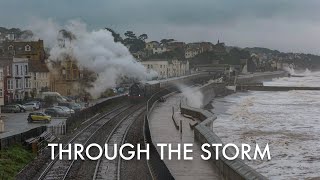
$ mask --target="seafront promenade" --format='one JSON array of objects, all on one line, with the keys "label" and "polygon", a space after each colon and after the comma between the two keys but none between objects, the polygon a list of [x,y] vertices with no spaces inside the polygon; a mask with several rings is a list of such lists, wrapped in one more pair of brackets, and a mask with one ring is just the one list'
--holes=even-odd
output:
[{"label": "seafront promenade", "polygon": [[[175,94],[167,98],[165,102],[160,102],[156,103],[154,108],[149,118],[150,128],[151,134],[154,144],[161,143],[172,143],[173,149],[176,149],[177,144],[188,143],[193,143],[193,153],[189,155],[192,156],[194,160],[177,160],[177,153],[173,153],[172,160],[168,160],[167,152],[165,155],[164,161],[171,173],[175,179],[221,179],[217,168],[209,161],[202,160],[200,156],[203,153],[200,148],[200,145],[194,141],[194,133],[189,124],[197,123],[189,118],[184,117],[180,113],[180,101],[183,96],[182,94]],[[182,124],[182,134],[176,127],[172,119],[172,107],[175,109],[174,118],[178,126],[180,127],[180,121]],[[160,147],[157,147],[158,152],[160,153]]]}]

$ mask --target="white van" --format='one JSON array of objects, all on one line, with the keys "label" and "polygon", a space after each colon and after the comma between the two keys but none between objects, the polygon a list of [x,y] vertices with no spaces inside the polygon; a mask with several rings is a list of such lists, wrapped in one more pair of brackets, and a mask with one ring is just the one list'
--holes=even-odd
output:
[{"label": "white van", "polygon": [[64,102],[68,101],[57,92],[41,92],[38,96],[38,98],[43,99],[44,101],[45,97],[49,96],[54,97],[55,97],[55,100],[56,98],[58,102]]}]

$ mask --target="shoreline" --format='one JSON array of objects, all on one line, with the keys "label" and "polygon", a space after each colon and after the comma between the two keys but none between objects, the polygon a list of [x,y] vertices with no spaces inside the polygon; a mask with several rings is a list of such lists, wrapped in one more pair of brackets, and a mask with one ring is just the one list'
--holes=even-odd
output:
[{"label": "shoreline", "polygon": [[[300,106],[310,106],[309,102],[318,103],[313,98],[315,93],[320,96],[318,92],[314,92],[309,95],[308,92],[299,91],[277,92],[238,92],[227,96],[216,98],[212,101],[213,111],[217,117],[213,124],[212,130],[220,137],[223,142],[239,144],[244,143],[258,143],[264,145],[269,144],[272,157],[271,161],[252,161],[244,160],[245,163],[256,170],[263,175],[269,178],[278,178],[282,179],[291,178],[314,178],[320,176],[315,169],[315,165],[317,158],[318,149],[312,148],[311,144],[318,142],[317,133],[319,128],[311,125],[317,122],[317,118],[309,114],[311,120],[305,121],[299,121],[299,116],[296,120],[292,120],[292,117],[304,115],[303,112],[299,112]],[[296,99],[286,97],[289,96],[308,96],[308,102],[305,102],[305,98],[300,101]],[[285,100],[292,103],[286,104]],[[262,113],[265,111],[269,113],[266,114]]]}]

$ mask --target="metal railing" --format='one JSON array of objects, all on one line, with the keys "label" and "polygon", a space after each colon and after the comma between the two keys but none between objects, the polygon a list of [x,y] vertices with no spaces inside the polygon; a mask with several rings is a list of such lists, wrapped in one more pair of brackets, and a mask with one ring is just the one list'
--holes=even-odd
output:
[{"label": "metal railing", "polygon": [[146,144],[149,144],[150,150],[150,158],[148,162],[149,171],[150,171],[153,180],[154,179],[174,179],[174,178],[165,164],[161,159],[159,154],[154,144],[153,144],[150,130],[149,125],[149,114],[151,111],[155,102],[159,100],[159,98],[168,94],[172,92],[168,89],[165,89],[153,95],[147,102],[147,110],[144,121],[144,140]]}]

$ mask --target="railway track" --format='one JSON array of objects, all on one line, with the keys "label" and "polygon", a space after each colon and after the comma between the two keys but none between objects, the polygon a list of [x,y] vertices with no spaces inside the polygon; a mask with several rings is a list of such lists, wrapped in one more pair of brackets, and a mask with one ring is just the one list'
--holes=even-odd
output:
[{"label": "railway track", "polygon": [[[103,115],[97,119],[92,122],[74,136],[64,147],[64,149],[66,149],[68,144],[73,143],[77,143],[81,144],[85,146],[90,139],[94,136],[97,131],[110,121],[122,113],[126,111],[132,107],[132,105],[124,105],[109,112]],[[54,158],[42,173],[38,179],[38,180],[47,179],[47,180],[66,179],[67,176],[71,168],[75,161],[76,160],[68,160],[68,159],[67,155],[63,155],[63,160],[59,160],[58,158],[58,154],[56,154]]]},{"label": "railway track", "polygon": [[[127,115],[127,116],[120,120],[111,132],[106,140],[105,144],[108,144],[108,153],[112,155],[113,153],[114,155],[113,149],[114,151],[114,144],[118,144],[118,147],[125,143],[125,141],[128,131],[133,123],[134,123],[136,119],[140,117],[142,113],[146,112],[146,108],[143,106],[136,111],[132,113]],[[119,180],[121,177],[121,159],[118,154],[114,160],[109,160],[105,158],[100,158],[97,162],[95,170],[93,177],[93,180],[110,179],[115,179]]]}]

